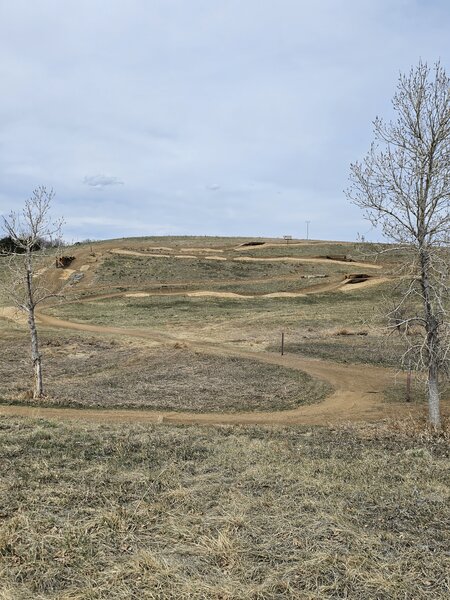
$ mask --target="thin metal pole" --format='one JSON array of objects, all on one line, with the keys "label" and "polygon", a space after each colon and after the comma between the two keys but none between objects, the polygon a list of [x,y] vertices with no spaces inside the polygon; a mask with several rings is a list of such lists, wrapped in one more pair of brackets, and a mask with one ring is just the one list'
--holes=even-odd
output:
[{"label": "thin metal pole", "polygon": [[306,221],[306,239],[309,240],[309,227],[310,221]]},{"label": "thin metal pole", "polygon": [[283,331],[281,334],[281,354],[283,357],[284,353],[284,335],[285,335]]}]

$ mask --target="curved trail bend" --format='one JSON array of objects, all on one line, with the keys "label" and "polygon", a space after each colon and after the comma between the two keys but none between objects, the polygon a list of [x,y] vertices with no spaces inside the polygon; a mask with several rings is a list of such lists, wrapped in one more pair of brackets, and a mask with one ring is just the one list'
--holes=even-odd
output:
[{"label": "curved trail bend", "polygon": [[357,267],[373,269],[382,269],[382,265],[365,262],[347,261],[317,257],[304,256],[300,257],[256,257],[240,256],[228,258],[217,256],[208,256],[168,254],[145,252],[118,248],[114,248],[108,251],[113,254],[150,258],[172,258],[179,259],[216,260],[238,262],[253,262],[272,263],[283,262],[300,263],[333,264],[344,265],[350,267]]},{"label": "curved trail bend", "polygon": [[[302,371],[330,383],[335,390],[321,403],[275,412],[203,413],[147,410],[46,408],[42,407],[0,405],[0,414],[66,419],[79,419],[100,422],[132,423],[161,422],[184,424],[249,424],[268,425],[313,424],[317,425],[362,420],[375,420],[386,417],[399,408],[381,403],[383,391],[392,381],[394,374],[392,370],[363,365],[350,365],[292,355],[281,356],[271,352],[257,352],[230,346],[223,343],[201,342],[177,337],[164,332],[105,326],[67,321],[39,312],[38,318],[42,325],[76,331],[146,339],[164,344],[180,342],[187,343],[191,350],[217,355],[249,359]],[[301,295],[344,289],[355,289],[359,286],[346,286],[342,280],[313,285],[301,292]],[[127,291],[88,297],[77,301],[85,302],[127,295]],[[150,256],[144,253],[137,253],[114,248],[111,251]],[[381,277],[370,280],[370,286],[385,280]],[[326,259],[308,258],[314,262],[331,262]],[[199,293],[182,290],[182,294]],[[363,265],[378,269],[379,265]],[[236,257],[247,261],[248,257]],[[359,263],[347,263],[356,267]]]},{"label": "curved trail bend", "polygon": [[151,331],[71,322],[47,315],[39,311],[39,321],[46,326],[93,333],[140,338],[164,343],[187,342],[190,349],[199,352],[216,355],[243,358],[303,371],[315,377],[325,380],[331,384],[334,390],[324,401],[313,405],[301,406],[295,409],[272,412],[203,413],[145,410],[48,408],[42,407],[1,405],[0,410],[2,414],[65,419],[79,419],[98,422],[148,423],[163,422],[181,424],[209,424],[282,425],[305,424],[318,425],[361,420],[375,420],[389,416],[394,410],[393,405],[386,405],[381,402],[383,391],[392,380],[394,374],[393,370],[363,365],[350,365],[292,355],[283,356],[269,352],[257,352],[229,346],[223,344],[191,341],[164,333]]}]

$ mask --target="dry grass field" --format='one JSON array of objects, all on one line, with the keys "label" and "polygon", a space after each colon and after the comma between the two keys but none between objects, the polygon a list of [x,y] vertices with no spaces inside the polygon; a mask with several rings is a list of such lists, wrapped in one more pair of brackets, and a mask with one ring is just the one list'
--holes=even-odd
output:
[{"label": "dry grass field", "polygon": [[[2,462],[0,485],[0,600],[109,600],[148,599],[257,600],[342,598],[411,600],[447,598],[450,593],[450,453],[447,423],[441,436],[431,436],[424,425],[424,389],[415,377],[411,404],[404,402],[405,379],[398,360],[404,349],[402,337],[387,330],[383,315],[396,293],[397,256],[387,253],[375,258],[371,245],[293,240],[289,245],[273,238],[124,238],[75,246],[66,251],[77,258],[67,269],[55,269],[53,264],[39,274],[40,281],[64,296],[43,306],[38,312],[47,396],[37,405],[30,397],[29,343],[23,317],[16,317],[5,292],[6,272],[0,256],[0,450]],[[450,388],[443,386],[444,414],[449,412]],[[280,333],[285,332],[285,356],[280,355]],[[349,284],[350,274],[370,276]]]},{"label": "dry grass field", "polygon": [[449,453],[445,440],[422,437],[413,431],[392,431],[377,427],[331,429],[208,427],[71,425],[55,422],[3,418],[1,422],[2,488],[0,551],[0,599],[11,600],[225,599],[229,600],[355,598],[388,600],[448,598],[449,585],[448,526]]},{"label": "dry grass field", "polygon": [[[197,353],[180,344],[163,347],[159,345],[138,343],[131,339],[127,341],[53,332],[44,336],[42,348],[46,375],[46,399],[41,405],[53,406],[137,408],[141,407],[172,411],[229,412],[237,411],[280,410],[321,401],[330,391],[330,386],[302,372],[234,357],[221,357]],[[29,339],[21,332],[4,334],[4,343],[0,349],[0,399],[9,402],[23,402],[27,399],[29,367],[27,359]]]}]

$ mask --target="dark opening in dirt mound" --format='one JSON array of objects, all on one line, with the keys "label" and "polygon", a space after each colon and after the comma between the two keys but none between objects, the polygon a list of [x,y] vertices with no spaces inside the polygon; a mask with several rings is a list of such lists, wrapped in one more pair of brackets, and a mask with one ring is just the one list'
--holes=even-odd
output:
[{"label": "dark opening in dirt mound", "polygon": [[239,245],[242,247],[257,246],[264,245],[265,243],[266,242],[258,241],[248,241],[250,242],[245,242]]},{"label": "dark opening in dirt mound", "polygon": [[345,276],[345,280],[346,279],[348,284],[352,284],[361,283],[366,281],[371,278],[371,276],[367,274],[349,274]]},{"label": "dark opening in dirt mound", "polygon": [[324,256],[326,257],[321,256],[318,258],[325,258],[329,260],[333,260],[347,262],[354,262],[354,260],[346,255],[347,254],[331,254],[329,255]]}]

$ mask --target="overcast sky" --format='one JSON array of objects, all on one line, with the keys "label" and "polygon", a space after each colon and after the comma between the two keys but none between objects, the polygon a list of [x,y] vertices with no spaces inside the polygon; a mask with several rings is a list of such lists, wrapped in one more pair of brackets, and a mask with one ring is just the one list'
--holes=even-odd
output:
[{"label": "overcast sky", "polygon": [[18,208],[38,184],[55,189],[54,212],[65,217],[66,240],[169,234],[294,236],[305,237],[305,221],[311,221],[310,236],[319,239],[355,239],[357,233],[376,236],[357,208],[349,204],[344,194],[351,162],[365,155],[372,138],[372,121],[376,115],[390,117],[390,103],[399,73],[423,60],[432,63],[439,59],[450,70],[450,2],[443,0],[106,0],[0,0],[0,214]]}]

